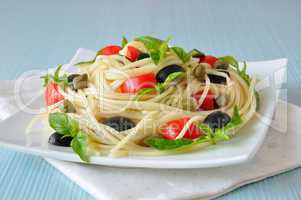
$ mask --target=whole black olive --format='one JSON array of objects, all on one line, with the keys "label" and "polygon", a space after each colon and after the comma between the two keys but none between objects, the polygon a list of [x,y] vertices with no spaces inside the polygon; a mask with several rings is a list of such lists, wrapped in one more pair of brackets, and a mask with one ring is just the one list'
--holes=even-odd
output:
[{"label": "whole black olive", "polygon": [[143,59],[151,57],[148,55],[150,54],[145,53],[140,53],[137,59],[138,60],[142,60]]},{"label": "whole black olive", "polygon": [[71,141],[73,138],[69,136],[63,138],[64,135],[60,134],[57,132],[53,133],[49,138],[48,143],[52,144],[53,145],[59,146],[70,147]]},{"label": "whole black olive", "polygon": [[112,117],[107,119],[103,122],[104,124],[111,127],[116,130],[120,132],[120,131],[124,131],[132,128],[135,127],[135,123],[131,120],[125,117],[117,116],[116,117]]},{"label": "whole black olive", "polygon": [[208,115],[205,119],[203,123],[207,124],[212,130],[214,130],[218,128],[222,128],[226,125],[231,121],[231,117],[226,113],[220,111],[216,111]]},{"label": "whole black olive", "polygon": [[169,75],[170,74],[176,72],[183,72],[185,71],[183,67],[173,64],[174,65],[170,65],[163,68],[157,73],[156,78],[157,82],[162,83],[164,82]]}]

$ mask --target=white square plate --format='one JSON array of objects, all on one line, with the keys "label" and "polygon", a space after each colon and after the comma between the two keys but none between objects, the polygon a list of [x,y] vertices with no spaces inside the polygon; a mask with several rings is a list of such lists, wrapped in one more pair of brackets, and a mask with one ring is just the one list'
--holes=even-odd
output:
[{"label": "white square plate", "polygon": [[[258,62],[248,62],[248,72],[253,75],[259,76],[261,80],[257,85],[261,98],[261,104],[259,113],[250,120],[248,124],[242,128],[234,138],[225,142],[221,142],[217,145],[210,146],[199,151],[183,154],[154,157],[134,156],[119,158],[114,158],[98,156],[92,156],[90,163],[92,164],[125,167],[163,168],[204,168],[224,166],[245,162],[252,158],[258,150],[264,139],[271,121],[276,104],[281,84],[285,79],[287,59],[279,59],[277,60]],[[71,148],[53,146],[47,143],[49,132],[43,128],[44,124],[38,124],[32,134],[25,134],[25,130],[28,124],[34,115],[22,110],[4,121],[0,125],[0,145],[6,147],[23,152],[60,160],[75,162],[81,162],[78,156],[72,152]],[[84,49],[79,49],[70,64],[85,60],[88,60],[94,57],[95,52]],[[43,105],[43,98],[40,97],[30,105],[32,106]],[[35,85],[39,80],[32,80],[30,85]],[[33,90],[26,90],[27,96]],[[40,87],[35,86],[36,94]]]}]

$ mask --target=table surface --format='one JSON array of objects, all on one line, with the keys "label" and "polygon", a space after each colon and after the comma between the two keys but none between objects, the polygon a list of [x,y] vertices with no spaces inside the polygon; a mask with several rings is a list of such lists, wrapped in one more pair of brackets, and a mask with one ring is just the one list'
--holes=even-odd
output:
[{"label": "table surface", "polygon": [[[1,27],[0,36],[0,79],[14,79],[26,71],[34,69],[45,69],[68,61],[79,47],[84,47],[96,50],[109,43],[119,45],[122,34],[130,38],[141,35],[151,35],[164,38],[172,34],[173,42],[188,49],[197,48],[214,55],[236,55],[239,60],[265,60],[285,57],[289,59],[287,84],[288,92],[288,101],[296,104],[301,105],[301,44],[300,40],[301,30],[301,0],[268,0],[264,1],[258,0],[249,1],[233,0],[192,0],[188,1],[172,0],[161,1],[157,0],[112,1],[61,1],[57,0],[47,1],[26,1],[6,0],[0,2],[0,23]],[[0,199],[52,199],[94,199],[90,195],[51,166],[40,157],[32,156],[0,148]],[[301,169],[297,169],[241,188],[219,198],[223,199],[301,199]]]}]

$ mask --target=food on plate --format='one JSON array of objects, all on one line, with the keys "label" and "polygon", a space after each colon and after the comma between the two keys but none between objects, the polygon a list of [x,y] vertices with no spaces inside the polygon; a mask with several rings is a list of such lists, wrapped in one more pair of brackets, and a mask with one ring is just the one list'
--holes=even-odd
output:
[{"label": "food on plate", "polygon": [[68,73],[63,65],[59,65],[54,73],[43,76],[45,89],[45,99],[48,110],[47,118],[54,133],[50,136],[49,141],[50,145],[69,146],[79,155],[81,159],[88,162],[91,155],[106,155],[114,157],[133,155],[146,155],[155,156],[189,152],[194,151],[230,138],[251,119],[259,105],[258,93],[253,89],[257,80],[246,73],[246,62],[241,66],[233,56],[218,56],[208,55],[196,49],[187,52],[181,47],[168,45],[170,38],[163,40],[148,36],[136,37],[131,43],[124,38],[121,45],[109,45],[98,51],[94,59],[81,62],[75,65],[78,69],[78,73]]}]

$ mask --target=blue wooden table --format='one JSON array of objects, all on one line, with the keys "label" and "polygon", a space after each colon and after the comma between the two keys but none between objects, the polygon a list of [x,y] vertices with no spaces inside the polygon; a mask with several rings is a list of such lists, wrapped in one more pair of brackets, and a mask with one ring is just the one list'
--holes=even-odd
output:
[{"label": "blue wooden table", "polygon": [[[210,0],[174,1],[170,0],[162,1],[157,0],[149,1],[136,0],[132,1],[61,1],[57,0],[47,1],[26,1],[6,0],[0,2],[0,79],[12,79],[16,78],[25,71],[33,69],[43,69],[68,62],[78,47],[97,49],[109,43],[120,44],[121,35],[125,35],[129,38],[141,35],[152,35],[163,38],[173,35],[173,42],[188,49],[195,47],[213,55],[223,55],[228,54],[235,55],[241,60],[264,60],[285,57],[289,58],[287,89],[288,87],[288,101],[301,106],[301,21],[301,0],[255,0],[251,1],[231,0]],[[33,200],[46,199],[94,199],[75,184],[70,181],[41,158],[15,152],[0,148],[0,199],[29,199]],[[246,186],[219,198],[223,199],[301,199],[301,169],[297,169],[290,172],[270,178],[260,182]]]}]

